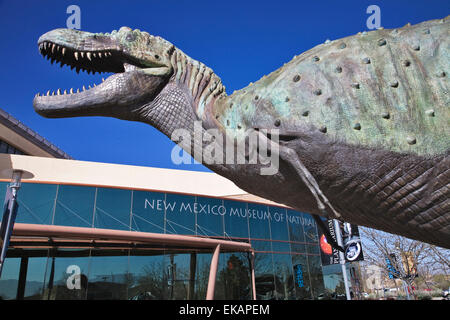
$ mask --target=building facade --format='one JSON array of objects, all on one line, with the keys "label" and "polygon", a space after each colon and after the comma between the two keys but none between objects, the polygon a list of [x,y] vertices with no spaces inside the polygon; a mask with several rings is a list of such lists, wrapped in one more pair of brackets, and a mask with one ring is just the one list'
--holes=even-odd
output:
[{"label": "building facade", "polygon": [[[254,259],[246,252],[221,251],[220,255],[215,288],[215,299],[252,299],[252,285],[256,292],[256,299],[318,299],[324,296],[331,282],[336,288],[340,281],[326,281],[340,275],[329,274],[321,264],[317,227],[311,216],[245,193],[227,180],[213,173],[183,171],[13,155],[0,155],[0,166],[20,168],[34,174],[32,178],[23,182],[18,194],[19,207],[15,225],[62,226],[159,234],[174,234],[249,243],[254,250]],[[171,247],[161,243],[150,245],[128,243],[100,242],[78,239],[58,244],[50,235],[43,240],[32,235],[24,238],[13,234],[0,282],[0,297],[7,299],[205,299],[212,251],[180,246]],[[4,194],[9,183],[8,179],[1,179],[0,194]]]}]

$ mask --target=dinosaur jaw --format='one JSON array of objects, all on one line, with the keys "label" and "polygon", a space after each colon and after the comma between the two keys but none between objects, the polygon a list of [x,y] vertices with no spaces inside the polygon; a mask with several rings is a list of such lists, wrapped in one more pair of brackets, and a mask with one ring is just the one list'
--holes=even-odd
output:
[{"label": "dinosaur jaw", "polygon": [[115,73],[97,85],[68,90],[50,90],[45,94],[37,93],[33,101],[35,111],[44,117],[55,118],[85,116],[111,116],[126,119],[131,119],[130,108],[140,107],[143,103],[153,100],[161,88],[161,84],[165,82],[169,71],[163,66],[145,66],[131,56],[124,53],[118,44],[106,36],[99,36],[89,33],[64,29],[57,29],[42,36],[38,42],[40,53],[52,62],[60,63],[61,67],[67,65],[78,74],[80,70],[89,73],[103,72]]}]

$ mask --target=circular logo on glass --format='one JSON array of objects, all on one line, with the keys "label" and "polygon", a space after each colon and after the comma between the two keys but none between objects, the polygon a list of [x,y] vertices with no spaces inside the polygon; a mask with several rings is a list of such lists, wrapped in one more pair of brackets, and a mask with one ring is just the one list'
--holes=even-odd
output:
[{"label": "circular logo on glass", "polygon": [[352,261],[356,260],[359,256],[361,252],[361,244],[356,240],[352,240],[348,242],[345,251],[345,256],[348,261]]}]

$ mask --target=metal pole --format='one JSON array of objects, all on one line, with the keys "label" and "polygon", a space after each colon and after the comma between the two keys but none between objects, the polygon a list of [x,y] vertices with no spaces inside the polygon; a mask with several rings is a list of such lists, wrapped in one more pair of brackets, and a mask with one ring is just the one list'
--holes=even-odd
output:
[{"label": "metal pole", "polygon": [[7,251],[9,246],[9,242],[15,222],[17,210],[17,193],[20,188],[23,171],[19,170],[14,170],[12,175],[12,179],[11,183],[8,187],[5,199],[4,210],[3,218],[2,218],[0,230],[1,238],[0,268],[0,278],[2,271]]},{"label": "metal pole", "polygon": [[[341,266],[342,270],[345,289],[346,295],[347,300],[351,300],[350,290],[349,287],[347,273],[345,264],[345,260],[344,253],[340,251],[339,252],[339,259]],[[344,247],[343,244],[342,236],[339,221],[335,219],[333,219],[334,225],[337,244],[342,247]]]}]

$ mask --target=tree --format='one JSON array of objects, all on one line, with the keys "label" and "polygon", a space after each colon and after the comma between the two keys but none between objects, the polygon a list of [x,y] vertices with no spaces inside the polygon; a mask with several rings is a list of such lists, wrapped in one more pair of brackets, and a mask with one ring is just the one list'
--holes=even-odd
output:
[{"label": "tree", "polygon": [[434,285],[433,276],[439,275],[443,275],[445,279],[448,279],[450,272],[450,250],[445,249],[407,238],[368,228],[361,227],[360,231],[363,242],[365,260],[364,264],[368,265],[374,264],[380,267],[384,270],[385,276],[389,274],[386,263],[386,257],[390,257],[390,255],[395,254],[397,258],[397,267],[401,273],[401,278],[410,285],[414,283],[416,287],[419,285],[428,289]]}]

